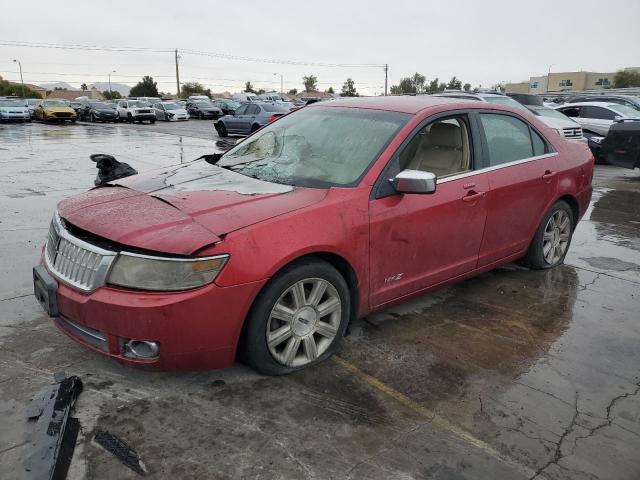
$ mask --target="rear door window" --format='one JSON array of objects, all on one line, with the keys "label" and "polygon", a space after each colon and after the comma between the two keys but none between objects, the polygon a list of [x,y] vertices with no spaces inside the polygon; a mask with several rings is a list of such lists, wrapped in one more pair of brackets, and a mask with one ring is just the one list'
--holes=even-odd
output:
[{"label": "rear door window", "polygon": [[[489,166],[495,166],[532,157],[536,155],[532,138],[532,133],[528,124],[512,116],[499,114],[480,114],[480,120],[484,131],[488,149],[489,159]],[[544,142],[538,135],[538,140]]]},{"label": "rear door window", "polygon": [[597,106],[584,106],[580,117],[587,118],[606,120],[614,120],[616,115],[614,112],[605,108]]},{"label": "rear door window", "polygon": [[236,112],[237,115],[244,115],[246,112],[248,106],[247,105],[243,105],[237,109]]}]

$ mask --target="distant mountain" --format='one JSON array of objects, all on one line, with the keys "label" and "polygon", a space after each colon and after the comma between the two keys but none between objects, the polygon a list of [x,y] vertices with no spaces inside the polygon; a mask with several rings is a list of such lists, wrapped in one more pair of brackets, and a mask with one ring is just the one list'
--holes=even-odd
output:
[{"label": "distant mountain", "polygon": [[73,90],[78,89],[78,87],[75,87],[70,84],[66,82],[56,82],[52,83],[46,83],[40,84],[41,87],[46,89],[49,90],[53,90],[56,88],[60,88],[64,89]]},{"label": "distant mountain", "polygon": [[[131,86],[124,84],[113,82],[111,82],[111,87],[112,91],[117,91],[123,96],[128,96],[131,88]],[[105,91],[109,89],[109,82],[98,82],[97,83],[87,84],[89,89],[94,86],[101,92]]]}]

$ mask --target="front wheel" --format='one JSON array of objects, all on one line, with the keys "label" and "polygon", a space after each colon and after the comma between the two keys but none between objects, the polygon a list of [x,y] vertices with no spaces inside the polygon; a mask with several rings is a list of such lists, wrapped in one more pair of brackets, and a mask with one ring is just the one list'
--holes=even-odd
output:
[{"label": "front wheel", "polygon": [[572,236],[574,227],[574,214],[572,209],[566,202],[561,200],[555,203],[545,215],[534,236],[533,240],[525,257],[522,262],[528,266],[535,269],[544,269],[553,267],[563,263],[565,257],[568,251]]},{"label": "front wheel", "polygon": [[215,127],[220,137],[226,137],[229,135],[225,126],[222,122],[219,122],[215,124]]},{"label": "front wheel", "polygon": [[296,263],[286,268],[270,281],[257,298],[248,316],[243,333],[241,352],[244,360],[260,373],[268,375],[284,375],[314,365],[328,358],[335,352],[345,331],[350,315],[350,298],[348,286],[340,273],[332,265],[320,260],[308,259]]}]

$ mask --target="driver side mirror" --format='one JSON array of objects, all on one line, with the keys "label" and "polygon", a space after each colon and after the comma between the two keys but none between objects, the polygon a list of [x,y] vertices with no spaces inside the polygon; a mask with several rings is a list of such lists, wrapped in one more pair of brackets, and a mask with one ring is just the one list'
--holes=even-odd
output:
[{"label": "driver side mirror", "polygon": [[436,191],[436,184],[437,182],[436,175],[432,173],[418,170],[403,170],[392,179],[390,181],[397,192],[402,193],[431,194]]},{"label": "driver side mirror", "polygon": [[618,115],[614,117],[614,121],[616,122],[620,122],[623,118],[624,117]]}]

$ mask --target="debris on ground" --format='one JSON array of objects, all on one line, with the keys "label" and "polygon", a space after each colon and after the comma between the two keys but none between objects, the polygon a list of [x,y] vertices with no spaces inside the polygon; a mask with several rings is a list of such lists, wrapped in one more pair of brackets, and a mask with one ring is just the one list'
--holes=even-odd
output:
[{"label": "debris on ground", "polygon": [[125,465],[141,476],[146,476],[146,470],[137,453],[124,441],[118,437],[106,431],[99,431],[94,435],[94,440],[107,451],[111,453]]},{"label": "debris on ground", "polygon": [[94,182],[95,186],[101,186],[111,181],[135,175],[139,172],[126,163],[117,161],[113,156],[105,154],[92,154],[90,157],[92,161],[96,163],[96,167],[99,170],[96,178]]},{"label": "debris on ground", "polygon": [[32,447],[32,452],[25,461],[25,468],[30,473],[32,478],[56,480],[63,480],[66,476],[73,454],[80,426],[78,419],[70,416],[70,412],[82,390],[82,382],[78,376],[67,377],[60,374],[55,374],[54,378],[57,383],[47,388],[35,397],[27,410],[28,421],[35,422],[34,428],[30,435],[28,440]]}]

